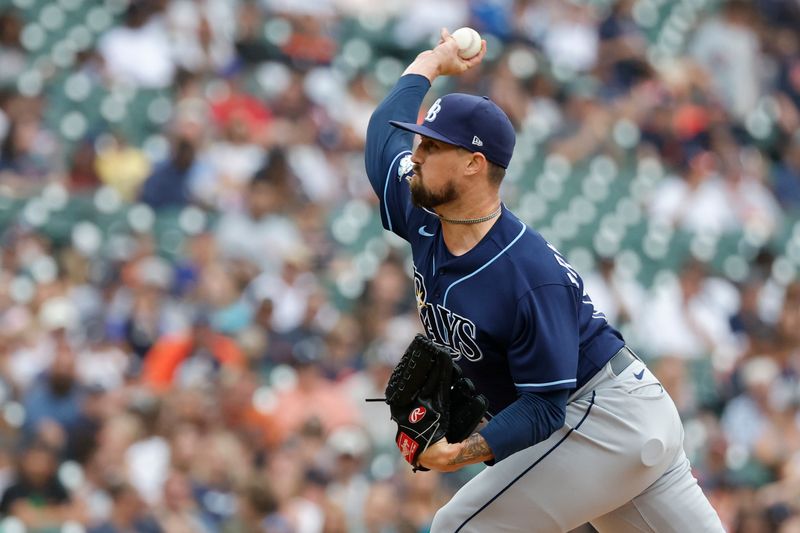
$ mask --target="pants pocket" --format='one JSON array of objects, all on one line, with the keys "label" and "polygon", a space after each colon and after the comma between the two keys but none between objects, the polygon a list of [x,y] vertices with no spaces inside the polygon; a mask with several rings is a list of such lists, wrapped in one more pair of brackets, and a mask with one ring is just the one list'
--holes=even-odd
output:
[{"label": "pants pocket", "polygon": [[663,386],[658,382],[649,382],[651,383],[646,383],[635,386],[627,391],[630,396],[634,396],[638,398],[651,398],[655,399],[663,397],[665,393]]}]

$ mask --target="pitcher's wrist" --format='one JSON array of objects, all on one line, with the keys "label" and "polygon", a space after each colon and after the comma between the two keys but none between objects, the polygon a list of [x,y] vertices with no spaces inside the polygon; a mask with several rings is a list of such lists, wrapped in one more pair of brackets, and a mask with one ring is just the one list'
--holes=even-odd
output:
[{"label": "pitcher's wrist", "polygon": [[416,74],[424,76],[432,83],[441,73],[441,66],[439,60],[431,53],[418,56],[406,69],[403,74]]}]

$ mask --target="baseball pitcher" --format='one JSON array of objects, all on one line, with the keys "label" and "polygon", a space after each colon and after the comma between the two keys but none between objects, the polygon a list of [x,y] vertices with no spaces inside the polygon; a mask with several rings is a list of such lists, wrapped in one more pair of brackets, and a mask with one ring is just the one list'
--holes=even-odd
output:
[{"label": "baseball pitcher", "polygon": [[[459,58],[457,42],[443,29],[439,45],[418,55],[370,118],[366,149],[366,171],[379,200],[383,226],[409,242],[413,253],[415,294],[427,342],[416,338],[388,383],[386,400],[398,425],[397,443],[403,455],[415,468],[450,471],[481,461],[491,465],[469,482],[434,516],[432,532],[567,531],[589,521],[600,532],[722,532],[719,519],[693,477],[682,446],[683,430],[676,408],[663,387],[594,306],[578,273],[540,234],[522,222],[500,202],[499,187],[512,156],[516,133],[506,114],[487,97],[459,94],[446,94],[432,103],[420,124],[416,122],[422,101],[435,78],[442,75],[457,75],[479,65],[487,47],[471,60]],[[484,413],[488,423],[476,425]],[[414,134],[421,140],[413,149]]]}]

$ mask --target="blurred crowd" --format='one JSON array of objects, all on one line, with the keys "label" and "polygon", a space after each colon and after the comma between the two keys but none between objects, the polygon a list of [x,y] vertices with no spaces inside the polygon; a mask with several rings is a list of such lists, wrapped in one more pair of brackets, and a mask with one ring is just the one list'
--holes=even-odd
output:
[{"label": "blurred crowd", "polygon": [[[650,281],[630,274],[630,257],[599,247],[583,272],[591,297],[660,377],[680,408],[695,474],[731,532],[800,532],[800,286],[796,274],[800,256],[800,4],[792,0],[714,1],[417,0],[369,2],[361,0],[113,0],[1,1],[0,6],[0,208],[39,197],[49,206],[81,198],[137,208],[129,217],[134,228],[119,246],[101,246],[103,219],[94,211],[64,238],[45,231],[32,207],[0,222],[0,530],[108,533],[320,532],[397,533],[427,531],[434,512],[474,472],[413,474],[398,458],[386,407],[363,399],[382,397],[388,374],[419,327],[405,248],[390,238],[369,241],[368,254],[354,252],[347,236],[353,225],[379,224],[363,167],[364,134],[371,111],[416,53],[432,44],[440,27],[475,26],[489,41],[489,54],[482,68],[437,84],[431,94],[455,90],[489,95],[503,107],[522,134],[507,186],[512,209],[516,192],[538,181],[524,163],[546,157],[545,168],[581,169],[598,158],[655,178],[630,207],[645,219],[654,245],[679,231],[698,236],[700,244],[742,236],[724,269],[712,264],[701,246]],[[204,217],[170,254],[164,254],[152,219],[171,212]],[[74,110],[92,94],[100,94],[97,116]],[[153,95],[145,110],[125,110],[137,93]],[[144,130],[125,128],[143,115]]]}]

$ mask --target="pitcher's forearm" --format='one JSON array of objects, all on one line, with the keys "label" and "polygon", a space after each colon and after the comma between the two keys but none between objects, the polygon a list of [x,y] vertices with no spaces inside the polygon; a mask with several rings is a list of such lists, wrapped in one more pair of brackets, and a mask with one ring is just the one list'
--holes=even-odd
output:
[{"label": "pitcher's forearm", "polygon": [[493,459],[494,456],[486,440],[478,433],[473,433],[472,435],[460,443],[457,443],[459,449],[456,455],[451,459],[450,464],[459,467],[486,461]]},{"label": "pitcher's forearm", "polygon": [[488,461],[494,458],[494,455],[485,439],[478,433],[474,433],[463,441],[456,443],[449,443],[442,439],[428,447],[419,457],[419,463],[429,469],[444,472],[452,472],[468,465]]}]

